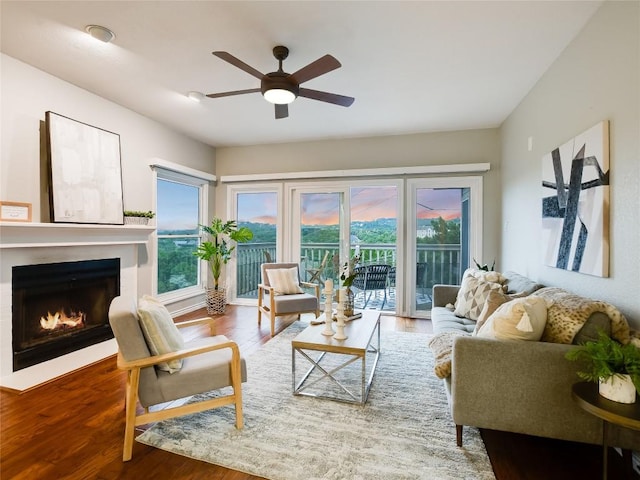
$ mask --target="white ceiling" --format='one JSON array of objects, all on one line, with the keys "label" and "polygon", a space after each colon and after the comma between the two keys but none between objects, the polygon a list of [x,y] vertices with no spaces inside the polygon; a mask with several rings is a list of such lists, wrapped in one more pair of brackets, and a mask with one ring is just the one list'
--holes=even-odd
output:
[{"label": "white ceiling", "polygon": [[[204,1],[1,1],[1,46],[2,52],[213,146],[229,146],[496,127],[500,125],[600,6],[603,1],[298,1],[294,2]],[[347,108],[299,97],[290,107],[288,119],[274,120],[274,108],[257,93],[193,102],[184,94],[192,90],[210,93],[259,87],[259,80],[210,54],[215,50],[227,51],[265,74],[278,68],[271,48],[283,44],[291,50],[283,70],[291,73],[328,53],[342,62],[342,67],[303,84],[304,87],[355,97],[354,105]],[[101,44],[83,32],[87,24],[102,24],[117,34],[112,44]]]}]

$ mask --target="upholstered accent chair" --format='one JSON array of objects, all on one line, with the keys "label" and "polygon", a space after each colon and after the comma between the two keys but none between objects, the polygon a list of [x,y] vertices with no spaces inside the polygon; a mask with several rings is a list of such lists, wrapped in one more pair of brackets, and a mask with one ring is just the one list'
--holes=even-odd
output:
[{"label": "upholstered accent chair", "polygon": [[[299,266],[295,263],[265,263],[261,265],[262,282],[258,286],[258,325],[261,325],[262,315],[267,315],[270,320],[271,337],[275,335],[275,317],[286,315],[295,315],[299,318],[301,313],[314,313],[317,318],[320,314],[320,286],[315,283],[301,282],[299,274]],[[303,288],[311,289],[315,294],[306,293]]]},{"label": "upholstered accent chair", "polygon": [[[220,335],[215,335],[215,327],[213,318],[207,318],[175,323],[164,306],[155,300],[144,298],[138,303],[133,297],[120,296],[113,299],[109,311],[109,321],[118,345],[117,366],[127,373],[125,400],[125,413],[126,417],[123,453],[123,461],[131,460],[135,427],[141,425],[169,418],[229,405],[235,405],[236,428],[243,429],[242,392],[241,383],[246,381],[246,365],[240,354],[237,344]],[[231,393],[211,399],[150,411],[148,407],[231,386]],[[185,342],[178,330],[184,327],[207,324],[212,336],[196,338]],[[143,413],[137,413],[137,402],[145,409]],[[141,305],[144,300],[152,306],[145,310]]]}]

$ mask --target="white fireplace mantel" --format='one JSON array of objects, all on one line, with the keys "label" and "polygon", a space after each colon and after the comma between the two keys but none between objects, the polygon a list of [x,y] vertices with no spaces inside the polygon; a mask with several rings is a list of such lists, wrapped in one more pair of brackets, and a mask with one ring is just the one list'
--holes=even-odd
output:
[{"label": "white fireplace mantel", "polygon": [[155,231],[156,226],[128,225],[65,224],[61,223],[24,223],[0,222],[0,249],[14,248],[45,247],[83,246],[142,244],[149,240],[149,234]]},{"label": "white fireplace mantel", "polygon": [[155,230],[156,226],[38,223],[0,222],[0,389],[21,392],[113,355],[117,352],[117,343],[112,339],[14,372],[12,366],[12,266],[118,257],[121,261],[121,290],[137,296],[139,250],[148,244],[151,235]]}]

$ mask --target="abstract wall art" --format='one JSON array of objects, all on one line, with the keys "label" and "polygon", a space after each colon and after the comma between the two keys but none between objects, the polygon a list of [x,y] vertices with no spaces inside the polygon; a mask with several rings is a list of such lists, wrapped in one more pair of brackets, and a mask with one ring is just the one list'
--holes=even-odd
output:
[{"label": "abstract wall art", "polygon": [[107,224],[123,224],[123,200],[120,145],[119,135],[66,117],[49,111],[46,116],[47,147],[50,185],[49,190],[51,217],[53,222]]},{"label": "abstract wall art", "polygon": [[542,194],[542,244],[544,249],[543,256],[545,264],[558,268],[601,277],[609,277],[609,121],[603,121],[562,145],[554,149],[543,157]]}]

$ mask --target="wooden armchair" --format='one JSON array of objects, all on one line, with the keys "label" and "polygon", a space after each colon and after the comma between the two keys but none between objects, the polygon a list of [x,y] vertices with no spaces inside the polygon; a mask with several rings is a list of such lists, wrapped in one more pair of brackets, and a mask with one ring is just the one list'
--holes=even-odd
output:
[{"label": "wooden armchair", "polygon": [[[152,422],[233,404],[236,415],[236,428],[243,429],[242,397],[241,382],[246,381],[246,366],[236,343],[221,335],[215,336],[215,327],[213,318],[206,318],[173,324],[172,328],[181,328],[202,324],[209,324],[211,336],[184,342],[183,347],[173,352],[153,355],[152,351],[158,345],[151,345],[145,334],[149,335],[147,325],[142,325],[135,299],[121,296],[114,298],[110,306],[109,320],[119,347],[117,367],[127,372],[125,403],[126,418],[123,453],[123,461],[131,460],[135,427]],[[222,388],[232,386],[232,393],[225,396],[150,412],[149,407],[205,392]],[[182,363],[180,370],[172,373],[159,369],[177,361]],[[144,409],[144,413],[137,413],[138,401]]]},{"label": "wooden armchair", "polygon": [[[279,316],[296,314],[300,319],[300,314],[313,312],[317,318],[320,314],[320,288],[319,284],[300,281],[298,263],[263,263],[261,267],[262,282],[258,286],[258,325],[261,325],[262,314],[268,315],[270,319],[271,337],[275,335],[275,319]],[[277,285],[271,281],[267,272],[271,270],[283,270],[296,269],[289,285]],[[313,289],[314,295],[304,292],[303,288]]]},{"label": "wooden armchair", "polygon": [[[329,251],[326,251],[322,260],[318,268],[313,268],[307,269],[307,272],[310,276],[308,280],[309,283],[316,283],[320,284],[322,281],[322,276],[324,271],[327,266],[327,264],[330,253]],[[266,262],[269,263],[271,262]]]}]

